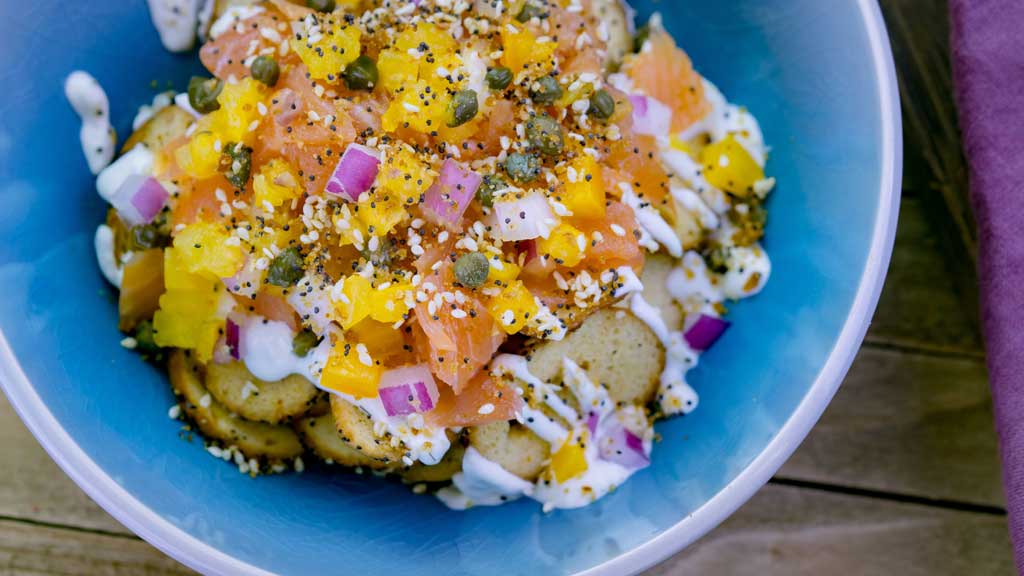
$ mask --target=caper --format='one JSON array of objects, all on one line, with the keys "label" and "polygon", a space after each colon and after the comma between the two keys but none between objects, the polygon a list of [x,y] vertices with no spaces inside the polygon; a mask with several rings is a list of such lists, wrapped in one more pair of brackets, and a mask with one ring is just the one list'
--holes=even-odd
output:
[{"label": "caper", "polygon": [[732,241],[738,246],[750,246],[764,236],[764,231],[767,221],[767,212],[759,200],[752,200],[745,203],[735,205],[728,213],[728,217],[733,226]]},{"label": "caper", "polygon": [[188,86],[188,97],[190,106],[196,111],[202,114],[206,114],[220,109],[220,104],[217,99],[223,88],[223,81],[213,78],[192,77]]},{"label": "caper", "polygon": [[555,156],[561,153],[564,147],[564,135],[561,125],[548,115],[541,115],[530,118],[526,124],[526,135],[531,146],[548,156]]},{"label": "caper", "polygon": [[387,268],[391,265],[394,255],[394,242],[389,238],[384,238],[379,241],[376,249],[371,251],[369,247],[364,248],[361,254],[363,258],[372,263],[375,268]]},{"label": "caper", "polygon": [[728,271],[728,262],[730,254],[730,249],[726,247],[718,246],[707,250],[703,255],[708,269],[715,273],[722,274]]},{"label": "caper", "polygon": [[170,237],[162,232],[156,223],[152,223],[133,226],[129,231],[130,242],[132,250],[142,250],[165,247],[170,245]]},{"label": "caper", "polygon": [[494,174],[485,175],[476,195],[478,201],[485,207],[492,207],[495,194],[500,191],[508,188],[508,184],[500,175]]},{"label": "caper", "polygon": [[320,338],[311,330],[305,329],[300,332],[293,338],[292,349],[294,355],[300,357],[306,357],[312,349],[316,347],[320,342]]},{"label": "caper", "polygon": [[482,285],[486,282],[489,272],[489,263],[486,256],[478,252],[473,252],[462,255],[458,258],[454,265],[454,271],[457,281],[464,286],[470,288],[476,288]]},{"label": "caper", "polygon": [[527,1],[515,19],[521,23],[526,23],[535,17],[540,18],[544,18],[547,14],[542,8]]},{"label": "caper", "polygon": [[306,6],[318,12],[334,12],[336,5],[336,0],[306,0]]},{"label": "caper", "polygon": [[161,349],[155,342],[155,332],[151,320],[145,320],[136,325],[132,332],[132,336],[136,342],[135,350],[144,356],[154,356],[160,353]]},{"label": "caper", "polygon": [[271,263],[268,270],[267,283],[281,287],[289,287],[295,285],[304,276],[304,262],[303,258],[296,247],[292,247],[282,251]]},{"label": "caper", "polygon": [[534,102],[541,104],[549,104],[553,103],[561,97],[563,93],[562,89],[556,78],[549,76],[544,76],[536,81],[535,87],[532,87],[529,93]]},{"label": "caper", "polygon": [[513,72],[508,68],[503,66],[490,69],[485,76],[485,80],[489,88],[493,90],[502,90],[508,87],[513,80]]},{"label": "caper", "polygon": [[607,120],[614,114],[615,108],[615,100],[606,90],[602,89],[594,93],[589,100],[589,111],[591,116],[601,120]]},{"label": "caper", "polygon": [[251,73],[253,78],[271,87],[277,84],[280,73],[280,69],[276,60],[268,56],[259,56],[251,63]]},{"label": "caper", "polygon": [[223,148],[219,163],[219,169],[230,183],[237,188],[244,188],[250,177],[253,149],[240,143],[230,143]]},{"label": "caper", "polygon": [[650,24],[646,24],[638,29],[634,38],[634,52],[638,53],[642,50],[643,46],[650,36]]},{"label": "caper", "polygon": [[529,182],[537,178],[540,173],[540,161],[535,155],[524,153],[509,154],[504,164],[505,171],[513,181],[522,183]]},{"label": "caper", "polygon": [[474,90],[466,89],[456,93],[449,105],[448,110],[448,119],[446,123],[448,127],[455,127],[463,125],[473,119],[478,114],[478,101],[477,94]]},{"label": "caper", "polygon": [[377,83],[379,78],[379,74],[377,66],[373,59],[365,55],[361,55],[347,66],[343,72],[342,77],[347,87],[352,90],[372,90]]}]

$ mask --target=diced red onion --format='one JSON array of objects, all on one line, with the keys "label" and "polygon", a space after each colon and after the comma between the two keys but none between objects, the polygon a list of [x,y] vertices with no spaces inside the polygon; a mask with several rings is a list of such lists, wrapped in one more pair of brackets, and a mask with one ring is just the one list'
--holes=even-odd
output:
[{"label": "diced red onion", "polygon": [[629,469],[639,469],[650,465],[650,458],[645,452],[642,439],[624,426],[619,425],[607,430],[606,435],[599,439],[599,455],[601,459],[618,464]]},{"label": "diced red onion", "polygon": [[437,403],[439,393],[432,374],[426,364],[407,366],[386,371],[381,378],[378,389],[378,395],[388,416],[406,415],[416,413],[424,413],[433,410]]},{"label": "diced red onion", "polygon": [[166,204],[169,195],[162,185],[153,177],[141,175],[135,175],[127,177],[111,199],[111,203],[124,221],[131,226],[150,223],[160,212]]},{"label": "diced red onion", "polygon": [[240,326],[233,320],[229,317],[226,321],[225,332],[225,343],[230,352],[231,357],[236,360],[240,359]]},{"label": "diced red onion", "polygon": [[492,210],[492,223],[497,227],[501,239],[505,241],[515,241],[528,240],[540,237],[546,237],[556,223],[554,216],[545,197],[539,193],[530,193],[521,198],[514,199],[510,201],[498,201],[494,203]]},{"label": "diced red onion", "polygon": [[379,151],[359,144],[350,144],[343,154],[325,188],[326,192],[343,198],[350,201],[357,201],[360,195],[371,188],[377,176],[381,162]]},{"label": "diced red onion", "polygon": [[632,117],[634,133],[659,137],[667,137],[672,119],[672,112],[668,107],[656,99],[646,96],[633,94],[628,97],[633,107]]},{"label": "diced red onion", "polygon": [[439,176],[426,192],[425,197],[424,212],[426,216],[436,223],[448,227],[458,229],[462,216],[470,204],[482,182],[482,177],[449,158],[442,165]]},{"label": "diced red onion", "polygon": [[600,415],[596,412],[590,412],[587,419],[586,424],[592,436],[596,435],[597,427],[599,423],[600,419]]},{"label": "diced red onion", "polygon": [[702,351],[709,349],[729,326],[729,322],[717,317],[705,314],[701,314],[695,323],[685,332],[684,337],[689,346],[695,350]]}]

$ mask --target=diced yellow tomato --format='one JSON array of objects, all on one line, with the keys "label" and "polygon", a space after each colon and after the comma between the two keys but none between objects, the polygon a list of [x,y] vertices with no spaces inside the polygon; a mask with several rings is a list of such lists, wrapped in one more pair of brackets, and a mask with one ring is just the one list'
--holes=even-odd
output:
[{"label": "diced yellow tomato", "polygon": [[212,358],[213,350],[223,329],[225,320],[215,314],[221,300],[217,294],[203,295],[188,292],[169,292],[160,297],[160,307],[154,315],[153,323],[154,331],[154,341],[161,347],[174,347],[195,350],[198,360],[205,362]]},{"label": "diced yellow tomato", "polygon": [[378,187],[399,198],[405,204],[417,203],[420,197],[432,183],[435,176],[423,162],[412,152],[402,145],[391,149],[385,157],[378,175]]},{"label": "diced yellow tomato", "polygon": [[208,130],[202,130],[195,133],[187,143],[178,148],[175,152],[175,159],[179,167],[195,179],[205,179],[217,174],[221,153],[216,149],[218,138],[214,133]]},{"label": "diced yellow tomato", "polygon": [[354,274],[345,278],[342,290],[344,297],[341,301],[335,302],[335,313],[339,322],[344,330],[348,330],[365,319],[370,315],[374,289],[370,281],[361,275]]},{"label": "diced yellow tomato", "polygon": [[729,134],[723,140],[710,144],[701,151],[701,161],[703,165],[705,178],[715,187],[739,196],[747,196],[752,194],[755,183],[765,178],[764,171],[741,144],[735,139],[733,135]]},{"label": "diced yellow tomato", "polygon": [[240,242],[226,231],[223,225],[201,221],[187,226],[178,233],[174,240],[174,245],[186,269],[193,274],[208,274],[216,278],[225,278],[233,276],[244,263],[245,255],[240,246]]},{"label": "diced yellow tomato", "polygon": [[696,159],[699,155],[697,151],[697,147],[692,143],[681,139],[681,138],[674,134],[670,136],[670,145],[672,149],[683,152]]},{"label": "diced yellow tomato", "polygon": [[374,236],[383,237],[392,230],[408,216],[405,206],[399,198],[378,191],[359,202],[358,218],[363,224],[367,234]]},{"label": "diced yellow tomato", "polygon": [[159,306],[159,298],[164,291],[164,257],[162,249],[156,248],[135,253],[125,266],[119,297],[119,328],[123,331],[131,331],[140,321],[150,318]]},{"label": "diced yellow tomato", "polygon": [[397,50],[388,49],[380,52],[377,62],[379,77],[379,85],[389,92],[394,93],[404,87],[413,85],[418,77],[418,63],[408,55]]},{"label": "diced yellow tomato", "polygon": [[392,132],[401,127],[406,127],[424,134],[428,134],[445,125],[448,106],[451,99],[441,82],[429,82],[425,80],[418,80],[413,84],[406,86],[404,91],[397,95],[381,118],[382,128],[388,132]]},{"label": "diced yellow tomato", "polygon": [[557,43],[552,41],[540,42],[534,34],[525,28],[517,29],[511,25],[502,26],[501,34],[503,43],[503,53],[501,59],[502,63],[509,68],[516,74],[536,64],[541,71],[551,68],[551,59],[557,47]]},{"label": "diced yellow tomato", "polygon": [[[398,52],[405,54],[407,58],[412,59],[407,53],[411,50],[419,51],[425,55],[429,53],[435,60],[453,53],[458,46],[454,38],[445,30],[432,23],[422,21],[405,29],[398,37],[395,42],[395,47]],[[422,56],[419,60],[425,60]]]},{"label": "diced yellow tomato", "polygon": [[487,280],[501,286],[506,286],[516,279],[521,271],[521,269],[517,264],[504,260],[496,261],[492,256],[489,260],[490,267],[489,268]]},{"label": "diced yellow tomato", "polygon": [[205,276],[201,276],[190,272],[182,252],[176,249],[171,248],[164,250],[164,282],[166,291],[202,291],[209,290],[214,284],[213,279]]},{"label": "diced yellow tomato", "polygon": [[339,343],[332,354],[323,370],[320,381],[322,387],[357,398],[377,397],[382,369],[371,361],[369,365],[360,360],[355,345]]},{"label": "diced yellow tomato", "polygon": [[[588,468],[583,448],[578,440],[571,435],[551,457],[550,469],[558,483],[563,483],[584,473]],[[585,440],[585,432],[582,440]]]},{"label": "diced yellow tomato", "polygon": [[188,257],[177,248],[172,247],[164,250],[164,276],[166,291],[159,299],[159,309],[155,312],[153,320],[155,342],[162,347],[176,347],[195,350],[199,360],[206,363],[212,356],[213,350],[223,328],[226,316],[230,311],[234,301],[228,296],[221,281],[207,274],[189,272]]},{"label": "diced yellow tomato", "polygon": [[[394,48],[382,51],[378,56],[377,63],[380,85],[393,94],[403,89],[407,90],[415,84],[417,80],[431,81],[439,79],[436,71],[442,67],[448,70],[454,70],[460,67],[462,63],[456,53],[457,44],[452,36],[446,31],[431,23],[420,22],[402,32],[395,41]],[[438,83],[431,87],[444,93],[444,86]],[[409,52],[415,52],[422,55],[418,58],[412,57]]]},{"label": "diced yellow tomato", "polygon": [[605,218],[605,204],[606,200],[605,185],[601,170],[594,158],[586,153],[572,162],[568,175],[567,181],[562,199],[562,203],[572,212],[574,217],[591,220],[601,219]]},{"label": "diced yellow tomato", "polygon": [[487,304],[488,311],[502,329],[508,334],[515,334],[522,330],[526,325],[530,318],[534,318],[540,309],[534,297],[521,281],[516,280],[502,290],[500,294],[492,298]]},{"label": "diced yellow tomato", "polygon": [[393,284],[384,290],[377,290],[373,292],[370,304],[370,317],[376,321],[391,324],[403,319],[410,309],[407,300],[411,301],[413,288],[410,284]]},{"label": "diced yellow tomato", "polygon": [[250,143],[254,140],[255,132],[250,130],[251,124],[263,117],[259,114],[258,105],[266,96],[267,90],[263,84],[251,78],[247,77],[234,84],[225,84],[217,100],[220,104],[220,108],[201,120],[200,128],[206,127],[218,137],[225,146],[230,143],[246,142]]},{"label": "diced yellow tomato", "polygon": [[547,238],[541,238],[537,240],[538,253],[549,256],[556,264],[569,267],[576,266],[583,259],[587,243],[586,236],[578,229],[566,223],[561,223],[551,232]]},{"label": "diced yellow tomato", "polygon": [[257,208],[263,208],[266,202],[275,207],[279,206],[301,196],[303,190],[297,174],[285,160],[275,159],[263,165],[253,179],[253,187]]},{"label": "diced yellow tomato", "polygon": [[393,328],[391,324],[381,322],[371,319],[365,319],[345,333],[347,338],[351,338],[360,343],[364,344],[373,358],[383,360],[402,352],[405,342],[401,332]]},{"label": "diced yellow tomato", "polygon": [[313,80],[333,82],[340,81],[340,74],[348,64],[358,58],[361,52],[361,32],[358,26],[346,24],[342,21],[331,18],[321,21],[321,31],[314,43],[304,36],[300,39],[292,37],[290,41],[291,46],[308,69]]}]

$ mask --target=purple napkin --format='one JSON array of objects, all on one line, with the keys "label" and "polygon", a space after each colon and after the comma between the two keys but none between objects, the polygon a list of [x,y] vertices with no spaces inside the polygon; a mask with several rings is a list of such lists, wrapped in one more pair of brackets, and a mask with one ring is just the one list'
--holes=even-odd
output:
[{"label": "purple napkin", "polygon": [[997,433],[999,438],[1010,528],[1018,571],[1024,573],[1024,32],[1024,0],[951,0],[953,62],[964,147],[971,171],[971,190],[979,237],[979,272],[982,312]]}]

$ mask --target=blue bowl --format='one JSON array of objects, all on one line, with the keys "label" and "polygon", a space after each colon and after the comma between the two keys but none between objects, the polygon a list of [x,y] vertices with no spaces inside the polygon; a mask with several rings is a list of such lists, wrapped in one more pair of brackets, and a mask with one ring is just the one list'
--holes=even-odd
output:
[{"label": "blue bowl", "polygon": [[643,19],[656,9],[703,73],[756,114],[773,149],[770,170],[780,183],[773,197],[766,245],[774,263],[774,274],[762,295],[733,307],[733,326],[692,375],[702,403],[693,415],[661,423],[652,466],[590,508],[544,514],[532,501],[455,513],[392,482],[325,470],[253,480],[209,456],[199,441],[184,442],[166,412],[174,401],[164,376],[118,345],[116,297],[97,271],[90,238],[105,213],[77,144],[78,121],[62,96],[62,79],[76,67],[91,71],[111,95],[114,125],[126,135],[134,109],[169,81],[180,89],[197,66],[196,58],[170,55],[161,48],[142,0],[5,2],[0,12],[0,52],[7,55],[0,74],[0,252],[0,378],[11,403],[49,453],[86,492],[129,528],[177,559],[202,572],[225,574],[287,573],[520,574],[636,572],[669,556],[708,531],[749,498],[796,448],[828,403],[857,351],[877,299],[893,242],[900,177],[900,123],[895,77],[883,21],[873,0],[765,0],[636,2]]}]

